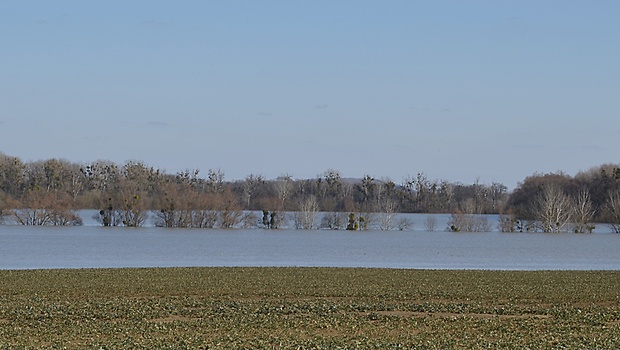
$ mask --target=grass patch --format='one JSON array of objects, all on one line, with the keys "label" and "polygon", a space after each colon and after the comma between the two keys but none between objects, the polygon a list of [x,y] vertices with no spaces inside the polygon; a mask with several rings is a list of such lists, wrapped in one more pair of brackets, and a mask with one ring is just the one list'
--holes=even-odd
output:
[{"label": "grass patch", "polygon": [[156,268],[150,269],[108,269],[0,271],[0,348],[73,348],[77,349],[140,348],[194,349],[199,348],[381,348],[460,349],[485,348],[502,349],[620,348],[620,272],[554,271],[517,272],[513,271],[448,271],[330,268]]}]

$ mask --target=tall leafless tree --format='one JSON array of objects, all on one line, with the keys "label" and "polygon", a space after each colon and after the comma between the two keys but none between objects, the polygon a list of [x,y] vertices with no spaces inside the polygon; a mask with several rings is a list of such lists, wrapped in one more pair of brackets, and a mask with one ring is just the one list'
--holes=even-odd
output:
[{"label": "tall leafless tree", "polygon": [[620,233],[620,191],[614,191],[609,194],[609,197],[606,203],[605,209],[606,209],[607,218],[609,225],[615,233]]},{"label": "tall leafless tree", "polygon": [[14,201],[10,204],[13,208],[8,211],[11,216],[13,221],[22,225],[52,225],[56,226],[77,225],[81,225],[82,221],[74,209],[72,209],[69,196],[65,193],[60,191],[48,192],[42,189],[30,192],[24,196],[21,201]]},{"label": "tall leafless tree", "polygon": [[293,183],[292,179],[290,175],[284,175],[277,178],[274,185],[280,204],[280,210],[284,209],[286,204],[286,200],[288,199],[293,188]]},{"label": "tall leafless tree", "polygon": [[596,212],[594,208],[591,200],[589,191],[583,189],[578,192],[577,196],[574,200],[573,218],[572,218],[574,230],[577,234],[578,233],[592,232],[595,227],[592,223]]},{"label": "tall leafless tree", "polygon": [[382,203],[380,207],[379,219],[379,229],[384,230],[391,230],[395,228],[394,221],[394,216],[398,210],[398,206],[397,202],[390,198],[386,198]]},{"label": "tall leafless tree", "polygon": [[303,200],[300,204],[300,208],[299,212],[294,213],[294,224],[297,229],[303,229],[310,230],[316,228],[315,223],[318,210],[318,205],[316,197],[312,195]]},{"label": "tall leafless tree", "polygon": [[571,199],[563,192],[562,188],[554,184],[545,184],[535,203],[534,216],[538,222],[542,231],[545,232],[561,232],[571,220],[572,214],[573,213]]}]

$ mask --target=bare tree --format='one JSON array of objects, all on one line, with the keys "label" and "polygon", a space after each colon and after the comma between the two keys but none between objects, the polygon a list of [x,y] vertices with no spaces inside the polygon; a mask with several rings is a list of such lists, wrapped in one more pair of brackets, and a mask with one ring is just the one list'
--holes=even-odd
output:
[{"label": "bare tree", "polygon": [[247,209],[251,209],[252,207],[253,199],[260,186],[264,184],[265,180],[262,175],[257,175],[249,174],[245,179],[243,183],[243,192],[244,202]]},{"label": "bare tree", "polygon": [[100,192],[117,191],[119,190],[119,185],[121,177],[121,172],[116,164],[109,161],[101,161],[101,160],[81,168],[90,189],[95,190]]},{"label": "bare tree", "polygon": [[486,216],[478,214],[467,214],[459,212],[451,214],[451,218],[448,223],[448,230],[455,232],[487,232],[491,231],[491,227]]},{"label": "bare tree", "polygon": [[437,225],[437,221],[435,216],[433,215],[428,215],[426,216],[425,225],[425,230],[431,232],[435,230]]},{"label": "bare tree", "polygon": [[356,186],[359,198],[360,206],[365,210],[372,211],[374,204],[373,198],[374,200],[376,193],[376,184],[374,178],[366,174],[362,179]]},{"label": "bare tree", "polygon": [[503,214],[499,216],[498,229],[499,227],[500,232],[516,232],[517,220],[514,215],[509,215]]},{"label": "bare tree", "polygon": [[22,194],[27,187],[27,172],[26,165],[18,158],[5,155],[0,152],[0,189],[10,196],[16,197]]},{"label": "bare tree", "polygon": [[139,195],[134,195],[132,196],[127,196],[123,199],[123,203],[117,211],[120,219],[123,225],[129,227],[139,227],[143,226],[147,218],[147,211],[144,206],[142,199]]},{"label": "bare tree", "polygon": [[495,212],[503,210],[505,203],[507,199],[507,187],[501,183],[493,182],[488,190],[490,191],[491,207],[492,211]]},{"label": "bare tree", "polygon": [[221,228],[233,228],[241,222],[243,217],[243,211],[234,209],[229,207],[227,207],[219,211],[219,223]]},{"label": "bare tree", "polygon": [[431,182],[427,178],[426,174],[422,173],[418,173],[415,179],[410,180],[412,188],[414,189],[416,208],[417,211],[426,211],[430,208],[429,194],[431,186]]},{"label": "bare tree", "polygon": [[568,176],[562,173],[538,174],[528,177],[521,182],[511,193],[505,209],[511,212],[520,220],[534,221],[538,220],[538,213],[540,209],[541,200],[543,200],[545,188],[551,187],[555,187],[565,194],[572,193],[575,186],[574,181]]},{"label": "bare tree", "polygon": [[319,205],[322,211],[339,211],[343,209],[344,205],[343,182],[340,172],[332,169],[328,169],[317,180],[317,193]]},{"label": "bare tree", "polygon": [[240,224],[244,216],[244,212],[241,209],[237,201],[238,198],[229,190],[226,190],[220,194],[216,194],[215,203],[215,207],[218,213],[218,219],[219,227],[224,228],[233,228]]},{"label": "bare tree", "polygon": [[210,191],[215,193],[224,191],[223,190],[224,180],[225,174],[220,169],[214,170],[210,169],[208,172],[207,184]]},{"label": "bare tree", "polygon": [[620,191],[614,191],[609,194],[609,197],[606,203],[606,210],[607,218],[609,225],[615,233],[620,233]]},{"label": "bare tree", "polygon": [[477,203],[475,198],[467,198],[460,203],[461,212],[469,214],[479,214],[479,207]]},{"label": "bare tree", "polygon": [[116,192],[109,191],[106,202],[100,204],[101,210],[92,217],[104,226],[116,226],[139,227],[144,225],[148,216],[146,204],[143,202],[142,192],[138,191],[128,181],[123,181],[120,190]]},{"label": "bare tree", "polygon": [[345,213],[341,212],[328,212],[323,215],[321,222],[321,227],[334,230],[338,230],[346,228],[346,223],[347,219]]},{"label": "bare tree", "polygon": [[108,227],[114,226],[118,226],[122,225],[122,220],[118,215],[117,211],[115,207],[116,203],[114,201],[112,197],[108,197],[106,203],[102,203],[100,207],[103,208],[99,212],[94,215],[93,214],[93,218],[103,226]]},{"label": "bare tree", "polygon": [[573,219],[573,227],[575,233],[583,233],[587,232],[591,233],[595,227],[592,222],[596,212],[591,201],[589,191],[581,189],[574,200]]},{"label": "bare tree", "polygon": [[394,229],[394,225],[393,220],[394,216],[397,212],[398,208],[398,203],[390,197],[386,196],[382,198],[378,206],[380,212],[378,216],[379,224],[379,230],[390,230]]},{"label": "bare tree", "polygon": [[290,175],[284,175],[277,178],[274,186],[278,197],[280,202],[280,207],[283,211],[286,208],[285,205],[286,200],[288,199],[293,188],[293,183],[292,179]]},{"label": "bare tree", "polygon": [[294,221],[296,229],[305,229],[310,230],[315,228],[315,222],[318,209],[318,205],[317,200],[315,196],[310,196],[304,200],[300,204],[300,211],[294,214]]},{"label": "bare tree", "polygon": [[21,201],[11,203],[12,208],[9,212],[15,222],[22,225],[53,225],[57,226],[76,225],[81,225],[82,221],[74,210],[71,208],[68,195],[61,192],[48,192],[40,190],[29,192]]},{"label": "bare tree", "polygon": [[407,217],[403,216],[402,218],[401,216],[397,222],[397,227],[399,231],[404,231],[408,230],[413,227],[414,224],[412,220]]},{"label": "bare tree", "polygon": [[439,208],[436,208],[441,211],[448,212],[452,209],[452,205],[454,200],[454,185],[450,183],[446,180],[441,180],[438,186],[439,192]]},{"label": "bare tree", "polygon": [[215,198],[221,196],[221,193],[213,194],[207,194],[196,191],[191,184],[182,183],[184,184],[169,184],[163,188],[166,193],[160,206],[161,208],[155,215],[155,225],[162,227],[201,228],[212,228],[216,226],[218,219],[218,213],[215,209],[215,204],[210,198]]},{"label": "bare tree", "polygon": [[377,218],[376,217],[376,213],[372,211],[361,211],[357,213],[359,230],[368,230],[373,228],[376,227]]},{"label": "bare tree", "polygon": [[69,164],[70,172],[69,177],[67,180],[67,186],[66,191],[70,194],[74,201],[78,198],[78,195],[82,194],[86,187],[86,179],[82,171],[81,172],[82,166],[79,164]]},{"label": "bare tree", "polygon": [[572,213],[572,205],[571,200],[563,191],[561,187],[553,184],[545,184],[542,189],[542,191],[535,202],[534,216],[538,222],[543,232],[561,232],[567,224],[571,221]]},{"label": "bare tree", "polygon": [[171,184],[165,187],[166,191],[166,195],[161,205],[162,209],[155,213],[155,226],[190,228],[212,228],[216,227],[227,228],[237,227],[240,225],[247,227],[255,226],[256,216],[250,212],[246,213],[241,210],[238,203],[238,199],[229,189],[225,189],[220,192],[212,193],[205,193],[197,192],[192,184],[184,183],[179,184]]},{"label": "bare tree", "polygon": [[0,224],[4,224],[4,220],[7,214],[7,209],[9,209],[7,205],[7,202],[5,194],[1,191],[0,192]]},{"label": "bare tree", "polygon": [[[121,186],[124,188],[130,187],[132,191],[141,193],[144,195],[158,191],[162,182],[162,178],[159,170],[154,169],[153,167],[149,167],[143,163],[138,161],[129,161],[124,164],[121,170],[122,180]],[[146,198],[142,199],[146,201]]]}]

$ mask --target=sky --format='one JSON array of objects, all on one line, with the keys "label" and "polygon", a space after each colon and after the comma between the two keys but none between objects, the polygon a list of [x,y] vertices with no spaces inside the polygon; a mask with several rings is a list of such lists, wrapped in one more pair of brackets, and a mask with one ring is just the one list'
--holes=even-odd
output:
[{"label": "sky", "polygon": [[262,1],[116,1],[7,1],[0,2],[0,152],[29,161],[57,158],[78,162],[108,160],[121,164],[132,159],[171,173],[198,168],[205,177],[208,169],[220,169],[228,180],[242,179],[251,174],[272,178],[286,174],[296,178],[313,178],[332,168],[345,177],[371,176],[401,182],[422,172],[429,178],[470,184],[500,182],[512,188],[531,174],[563,171],[570,175],[606,163],[620,163],[620,1],[523,0],[517,1],[364,0]]}]

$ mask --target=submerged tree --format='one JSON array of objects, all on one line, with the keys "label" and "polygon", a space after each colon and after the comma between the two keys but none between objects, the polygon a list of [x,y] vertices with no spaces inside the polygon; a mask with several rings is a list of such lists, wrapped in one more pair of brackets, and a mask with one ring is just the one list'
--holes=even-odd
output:
[{"label": "submerged tree", "polygon": [[138,227],[143,226],[147,218],[147,212],[144,207],[141,197],[138,195],[134,195],[124,199],[123,206],[119,210],[119,214],[121,221],[124,226],[131,227]]},{"label": "submerged tree", "polygon": [[40,190],[30,192],[20,201],[13,201],[9,204],[14,208],[7,211],[7,215],[10,215],[15,222],[22,225],[52,225],[56,226],[81,225],[82,221],[74,209],[72,209],[68,195],[63,192],[48,192]]},{"label": "submerged tree", "polygon": [[122,222],[115,209],[112,197],[109,197],[106,204],[97,214],[92,217],[103,226],[107,227],[114,226],[119,226]]},{"label": "submerged tree", "polygon": [[327,212],[323,214],[321,222],[321,228],[336,230],[342,229],[346,227],[346,218],[344,213],[340,212]]},{"label": "submerged tree", "polygon": [[463,213],[458,211],[453,213],[448,223],[448,230],[454,232],[487,232],[491,231],[491,227],[486,216],[478,214],[471,214]]},{"label": "submerged tree", "polygon": [[379,223],[379,230],[391,230],[394,228],[394,224],[393,220],[395,215],[398,211],[398,205],[396,201],[389,197],[382,200],[378,205],[379,209],[378,219]]},{"label": "submerged tree", "polygon": [[543,232],[561,232],[570,221],[573,213],[571,199],[563,192],[562,188],[554,184],[547,184],[543,186],[542,191],[535,202],[534,215],[538,222]]},{"label": "submerged tree", "polygon": [[587,232],[591,233],[595,227],[593,223],[592,223],[596,212],[591,201],[589,192],[585,189],[581,189],[574,200],[572,220],[575,233],[583,233]]},{"label": "submerged tree", "polygon": [[615,191],[610,193],[607,201],[605,206],[607,219],[609,223],[609,225],[615,233],[620,233],[620,191]]},{"label": "submerged tree", "polygon": [[358,230],[359,227],[357,218],[356,217],[354,213],[350,213],[348,217],[348,223],[346,229],[347,230]]},{"label": "submerged tree", "polygon": [[516,230],[517,220],[515,216],[513,215],[509,215],[503,214],[499,216],[498,227],[501,233],[502,232],[515,232]]},{"label": "submerged tree", "polygon": [[427,215],[424,224],[425,230],[431,232],[435,230],[437,226],[437,220],[435,216],[431,215]]},{"label": "submerged tree", "polygon": [[295,228],[300,229],[310,230],[316,228],[315,223],[318,210],[318,205],[317,200],[315,196],[310,196],[304,200],[300,204],[299,211],[294,213],[294,220]]}]

